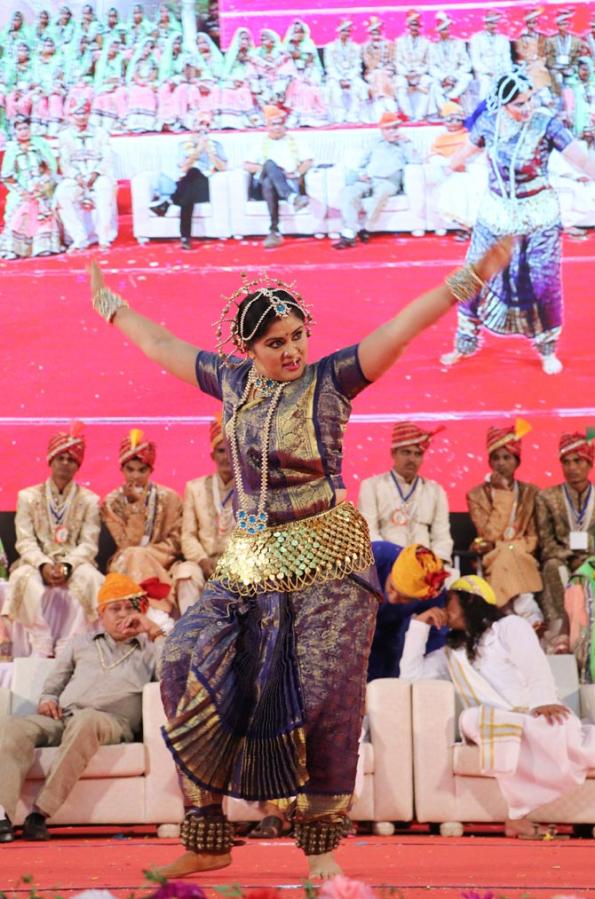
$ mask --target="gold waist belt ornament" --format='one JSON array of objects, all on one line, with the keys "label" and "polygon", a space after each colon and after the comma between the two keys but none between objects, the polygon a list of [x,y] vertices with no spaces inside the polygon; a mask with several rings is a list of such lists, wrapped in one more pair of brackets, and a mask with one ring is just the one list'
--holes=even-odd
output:
[{"label": "gold waist belt ornament", "polygon": [[251,596],[269,591],[290,592],[344,577],[354,572],[362,571],[374,564],[367,522],[351,503],[344,502],[329,510],[311,517],[268,528],[251,535],[238,528],[232,532],[227,548],[219,560],[213,576],[228,589],[243,596]]}]

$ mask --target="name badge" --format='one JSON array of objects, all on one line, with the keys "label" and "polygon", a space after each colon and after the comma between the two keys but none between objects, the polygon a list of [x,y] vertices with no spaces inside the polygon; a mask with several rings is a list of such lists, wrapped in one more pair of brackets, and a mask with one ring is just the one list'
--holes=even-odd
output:
[{"label": "name badge", "polygon": [[569,538],[569,546],[571,550],[580,551],[588,551],[589,547],[589,534],[585,531],[570,531]]}]

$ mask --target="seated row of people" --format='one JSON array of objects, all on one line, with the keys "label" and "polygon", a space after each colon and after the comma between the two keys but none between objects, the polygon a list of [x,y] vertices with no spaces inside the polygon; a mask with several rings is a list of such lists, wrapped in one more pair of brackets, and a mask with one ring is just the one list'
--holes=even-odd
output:
[{"label": "seated row of people", "polygon": [[[472,545],[476,568],[490,582],[498,607],[526,618],[544,636],[544,644],[551,652],[574,650],[579,642],[583,654],[588,626],[584,619],[593,585],[592,569],[595,558],[595,492],[590,479],[595,449],[584,433],[563,433],[558,446],[563,483],[541,490],[516,478],[521,459],[521,440],[531,427],[521,419],[509,427],[488,429],[486,450],[490,471],[485,481],[467,493],[468,510],[478,535]],[[426,547],[442,565],[451,566],[453,547],[449,524],[448,499],[444,488],[419,473],[427,449],[434,434],[409,421],[395,425],[391,446],[392,468],[387,472],[361,481],[359,507],[367,521],[381,564],[392,564],[398,556],[396,548],[416,544]],[[576,607],[570,609],[574,630],[582,620],[582,628],[569,639],[568,586],[577,586]],[[396,588],[404,603],[421,597],[407,590]],[[592,674],[584,664],[581,673],[590,682]]]},{"label": "seated row of people", "polygon": [[[480,747],[482,775],[496,777],[508,810],[503,830],[508,837],[541,839],[555,836],[555,828],[539,826],[530,820],[531,811],[566,795],[582,783],[595,765],[595,726],[582,722],[560,701],[552,673],[531,626],[517,615],[506,615],[498,606],[494,590],[485,579],[472,574],[458,579],[439,594],[445,575],[438,557],[421,546],[409,546],[399,553],[390,575],[399,588],[428,599],[414,602],[411,619],[402,636],[401,676],[410,681],[433,678],[451,680],[464,705],[458,724],[465,741]],[[59,746],[46,778],[41,783],[19,833],[24,840],[43,841],[50,837],[46,821],[63,805],[84,770],[101,745],[132,742],[141,730],[141,699],[144,686],[158,676],[164,633],[148,616],[145,589],[124,575],[109,574],[98,592],[97,605],[100,621],[96,632],[79,636],[62,654],[43,686],[36,714],[5,718],[0,734],[0,844],[14,841],[17,805],[37,746]],[[280,835],[283,814],[274,803],[267,803],[269,825],[279,823],[267,837]],[[507,731],[506,741],[493,740],[494,727]],[[371,653],[378,650],[378,628]]]},{"label": "seated row of people", "polygon": [[[174,619],[197,600],[234,527],[233,502],[234,482],[218,418],[211,426],[211,455],[216,472],[187,483],[183,502],[173,490],[152,482],[156,447],[134,428],[120,445],[119,460],[124,482],[101,502],[97,496],[74,481],[84,455],[85,439],[76,427],[53,437],[48,448],[49,480],[19,493],[16,521],[18,561],[12,566],[3,616],[25,630],[30,650],[39,656],[53,655],[63,641],[86,629],[96,616],[94,598],[104,577],[96,567],[100,521],[104,522],[117,547],[107,570],[125,574],[146,587],[151,605],[149,615],[166,631],[172,630]],[[512,426],[488,429],[486,450],[490,471],[484,482],[468,491],[467,502],[477,535],[471,547],[477,568],[491,584],[499,607],[523,616],[543,635],[548,651],[568,648],[565,599],[569,583],[590,587],[589,566],[595,553],[595,494],[590,479],[594,453],[592,444],[581,432],[561,435],[559,454],[564,482],[542,490],[518,480],[522,436],[531,428],[521,419]],[[455,572],[447,493],[440,485],[419,473],[434,433],[408,421],[396,424],[391,441],[392,469],[362,481],[358,503],[379,553],[378,567],[394,564],[400,546],[425,546],[442,570]],[[396,592],[409,601],[427,597],[401,586]]]},{"label": "seated row of people", "polygon": [[394,40],[386,38],[382,21],[373,15],[367,23],[368,40],[361,45],[352,39],[353,22],[344,19],[337,27],[338,37],[319,52],[303,19],[294,19],[283,39],[270,28],[261,29],[258,45],[248,27],[239,27],[224,55],[207,33],[183,28],[162,4],[157,21],[149,21],[138,4],[128,25],[120,22],[117,9],[111,8],[105,25],[98,23],[90,6],[86,5],[80,25],[75,25],[66,7],[53,25],[46,13],[32,29],[18,11],[0,38],[0,102],[9,132],[17,114],[31,116],[35,133],[53,135],[82,98],[91,104],[94,120],[115,133],[148,132],[189,129],[196,112],[210,112],[217,127],[242,128],[262,125],[264,106],[281,103],[289,110],[291,127],[376,121],[384,111],[398,111],[412,121],[436,117],[444,102],[455,100],[469,112],[486,95],[493,80],[508,70],[514,61],[524,66],[536,87],[551,104],[569,112],[576,88],[582,99],[590,93],[578,67],[579,59],[592,62],[594,21],[585,37],[570,33],[572,10],[560,9],[556,14],[557,32],[550,37],[539,31],[540,8],[527,10],[524,31],[514,39],[497,31],[503,14],[492,8],[485,13],[483,30],[471,36],[469,43],[452,36],[453,21],[446,12],[435,13],[435,41],[422,36],[423,16],[413,8],[405,14],[405,32]]},{"label": "seated row of people", "polygon": [[36,656],[54,656],[71,637],[87,630],[97,618],[95,598],[104,578],[96,564],[101,521],[106,525],[116,549],[108,563],[107,570],[132,577],[142,584],[149,597],[149,617],[169,633],[176,618],[198,598],[206,580],[211,575],[234,524],[232,508],[233,478],[222,436],[220,420],[216,418],[211,428],[211,455],[216,472],[187,483],[184,504],[176,492],[152,481],[157,448],[137,429],[133,429],[120,445],[119,461],[124,483],[103,499],[74,480],[84,458],[85,436],[76,424],[67,432],[59,432],[49,442],[47,458],[51,474],[45,482],[19,492],[15,523],[17,560],[11,568],[3,609],[5,644],[12,639]]}]

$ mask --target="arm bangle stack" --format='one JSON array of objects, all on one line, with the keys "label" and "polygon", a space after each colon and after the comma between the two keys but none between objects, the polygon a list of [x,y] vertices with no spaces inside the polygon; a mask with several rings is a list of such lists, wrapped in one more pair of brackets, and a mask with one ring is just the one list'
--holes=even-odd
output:
[{"label": "arm bangle stack", "polygon": [[486,286],[484,281],[479,277],[472,265],[466,265],[462,267],[454,270],[445,278],[445,283],[455,298],[459,302],[466,302],[472,299]]},{"label": "arm bangle stack", "polygon": [[102,287],[93,295],[93,307],[98,314],[111,324],[118,310],[122,308],[129,308],[129,304],[118,295],[114,293],[106,287]]}]

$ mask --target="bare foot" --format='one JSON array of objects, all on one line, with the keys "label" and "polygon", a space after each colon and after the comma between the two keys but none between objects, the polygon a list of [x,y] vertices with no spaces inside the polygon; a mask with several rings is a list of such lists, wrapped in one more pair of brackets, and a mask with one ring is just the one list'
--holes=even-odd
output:
[{"label": "bare foot", "polygon": [[541,840],[551,838],[555,835],[555,827],[551,826],[540,825],[525,818],[519,819],[507,819],[505,823],[505,836],[515,838]]},{"label": "bare foot", "polygon": [[172,879],[188,876],[192,874],[223,868],[231,864],[231,853],[225,853],[212,854],[204,853],[196,853],[191,851],[187,851],[180,856],[171,864],[152,869],[152,874],[159,878]]},{"label": "bare foot", "polygon": [[317,878],[325,880],[332,878],[343,873],[341,868],[336,862],[331,852],[307,856],[309,868],[309,874],[311,878]]}]

